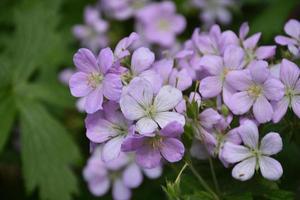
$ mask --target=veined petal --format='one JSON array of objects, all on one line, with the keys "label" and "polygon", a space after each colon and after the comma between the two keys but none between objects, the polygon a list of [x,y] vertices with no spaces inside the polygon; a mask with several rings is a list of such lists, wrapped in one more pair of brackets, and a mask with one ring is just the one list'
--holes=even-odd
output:
[{"label": "veined petal", "polygon": [[290,61],[286,59],[283,59],[281,64],[280,71],[280,78],[285,85],[291,88],[294,88],[299,77],[300,73],[300,71],[297,65]]},{"label": "veined petal", "polygon": [[176,162],[182,159],[185,150],[184,146],[181,141],[175,138],[166,138],[162,143],[160,149],[160,151],[162,155],[167,161],[172,162]]},{"label": "veined petal", "polygon": [[253,177],[255,170],[256,162],[256,158],[254,157],[250,157],[252,158],[249,158],[236,165],[235,166],[232,171],[232,176],[236,179],[241,180],[239,181],[244,181],[248,180]]},{"label": "veined petal", "polygon": [[265,123],[271,120],[273,115],[273,109],[270,103],[266,98],[265,96],[261,95],[256,100],[253,106],[253,112],[256,119],[259,123]]},{"label": "veined petal", "polygon": [[234,114],[239,115],[243,114],[249,111],[249,110],[253,104],[254,103],[254,99],[253,98],[249,96],[247,91],[242,91],[244,92],[239,92],[234,94],[230,99],[227,105]]},{"label": "veined petal", "polygon": [[132,56],[131,63],[131,69],[134,74],[139,74],[147,69],[153,64],[155,57],[153,52],[149,49],[144,47],[141,47],[134,51],[134,52]]},{"label": "veined petal", "polygon": [[70,90],[72,95],[76,97],[83,97],[89,94],[93,89],[93,88],[89,86],[88,81],[88,74],[81,72],[76,72],[76,73],[72,75],[69,81]]},{"label": "veined petal", "polygon": [[108,47],[103,49],[102,49],[99,54],[97,59],[98,67],[99,65],[99,69],[103,74],[107,74],[106,73],[111,67],[113,63],[114,59],[112,50]]},{"label": "veined petal", "polygon": [[278,123],[283,117],[287,111],[289,104],[289,99],[286,97],[283,98],[279,101],[274,103],[273,109],[274,111],[272,119],[274,123]]},{"label": "veined petal", "polygon": [[294,19],[289,20],[286,24],[285,23],[284,29],[286,33],[290,36],[294,38],[299,39],[300,35],[300,22]]},{"label": "veined petal", "polygon": [[199,119],[201,126],[206,127],[204,128],[210,129],[215,125],[221,120],[221,116],[218,112],[211,108],[208,108],[204,110],[199,114]]},{"label": "veined petal", "polygon": [[110,73],[108,75],[107,73],[103,81],[103,93],[106,98],[110,100],[117,101],[120,99],[122,88],[122,84],[120,76],[118,74],[114,74]]},{"label": "veined petal", "polygon": [[160,130],[160,135],[167,137],[177,137],[181,136],[184,131],[183,125],[175,121],[171,122],[165,126],[165,127]]},{"label": "veined petal", "polygon": [[271,46],[271,45],[267,46],[261,46],[256,49],[255,54],[258,59],[267,59],[274,56],[276,52],[276,46],[274,45]]},{"label": "veined petal", "polygon": [[150,146],[149,145],[145,145],[143,146],[137,150],[136,155],[136,162],[141,166],[145,168],[152,168],[160,166],[161,158],[162,158],[160,154],[159,149],[154,149]]},{"label": "veined petal", "polygon": [[258,140],[259,136],[258,129],[255,123],[250,120],[247,120],[240,126],[238,130],[242,140],[244,144],[245,145],[252,149],[258,149]]},{"label": "veined petal", "polygon": [[270,180],[274,181],[279,179],[282,175],[283,174],[283,170],[281,164],[276,160],[270,157],[265,156],[261,156],[260,158],[259,156],[259,162],[260,170],[262,174],[263,177],[269,180]]},{"label": "veined petal", "polygon": [[259,40],[261,36],[261,33],[256,33],[245,40],[243,41],[243,45],[245,49],[254,49],[256,47]]},{"label": "veined petal", "polygon": [[279,134],[274,132],[271,132],[262,138],[260,146],[260,151],[265,155],[271,155],[276,154],[282,150],[282,146],[283,146],[282,140]]},{"label": "veined petal", "polygon": [[223,62],[222,57],[213,55],[206,55],[201,58],[199,65],[203,66],[211,75],[220,75],[221,71],[222,73],[223,66]]},{"label": "veined petal", "polygon": [[256,61],[257,60],[253,61],[249,64],[249,69],[251,76],[252,80],[257,83],[261,84],[265,82],[270,75],[270,70],[268,68],[268,63],[265,61],[260,60]]},{"label": "veined petal", "polygon": [[158,127],[157,123],[152,119],[147,117],[145,117],[140,119],[139,119],[136,124],[136,129],[140,134],[145,135],[151,135]]},{"label": "veined petal", "polygon": [[185,117],[182,115],[176,112],[158,112],[154,118],[154,120],[158,123],[161,128],[163,128],[170,123],[175,121],[179,123],[183,126],[185,125]]},{"label": "veined petal", "polygon": [[157,95],[154,100],[154,105],[156,109],[157,112],[167,111],[173,109],[182,99],[182,92],[179,90],[171,86],[167,85],[162,87]]},{"label": "veined petal", "polygon": [[103,92],[101,87],[99,87],[95,89],[90,93],[88,95],[86,98],[85,105],[85,109],[87,113],[91,114],[101,109],[102,109],[103,97]]},{"label": "veined petal", "polygon": [[127,119],[132,120],[136,120],[141,118],[146,115],[144,110],[136,100],[132,97],[128,95],[125,95],[121,97],[120,102],[120,107],[122,111],[122,112]]},{"label": "veined petal", "polygon": [[228,72],[228,73],[226,77],[226,82],[233,88],[239,91],[243,91],[248,89],[253,82],[252,83],[251,77],[249,71],[250,70],[235,70],[237,71],[232,71]]},{"label": "veined petal", "polygon": [[220,94],[221,93],[223,84],[220,76],[209,76],[200,81],[200,84],[199,91],[204,98],[211,98],[216,96]]},{"label": "veined petal", "polygon": [[224,52],[224,65],[230,69],[239,69],[243,66],[241,66],[242,62],[244,59],[244,52],[242,48],[238,46],[231,45],[226,48]]},{"label": "veined petal", "polygon": [[80,71],[88,73],[93,72],[99,72],[98,68],[97,61],[94,55],[90,50],[85,48],[82,48],[77,51],[78,52],[74,55],[73,60],[73,61],[75,65]]},{"label": "veined petal", "polygon": [[249,148],[247,148],[241,145],[234,144],[230,142],[225,142],[224,147],[223,145],[222,155],[226,162],[230,163],[234,163],[239,162],[243,160],[252,156],[252,155]]},{"label": "veined petal", "polygon": [[123,142],[124,138],[123,136],[118,136],[120,137],[116,137],[110,140],[106,143],[104,144],[102,152],[102,159],[104,162],[108,162],[115,159],[120,155],[122,142]]},{"label": "veined petal", "polygon": [[267,99],[275,101],[281,100],[284,95],[284,85],[278,80],[274,78],[268,78],[263,85],[263,92]]},{"label": "veined petal", "polygon": [[293,97],[291,102],[292,108],[294,112],[298,117],[299,119],[300,117],[300,95],[295,96]]}]

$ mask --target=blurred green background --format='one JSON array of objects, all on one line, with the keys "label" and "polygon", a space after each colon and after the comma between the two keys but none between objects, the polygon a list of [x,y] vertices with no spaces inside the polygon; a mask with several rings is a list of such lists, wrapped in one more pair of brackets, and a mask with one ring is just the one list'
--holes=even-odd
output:
[{"label": "blurred green background", "polygon": [[[79,43],[72,36],[71,29],[74,24],[83,23],[83,9],[88,4],[93,4],[97,1],[87,0],[0,0],[0,196],[0,200],[35,199],[63,200],[74,199],[82,200],[99,199],[90,195],[80,173],[89,155],[89,144],[85,135],[84,124],[84,115],[77,112],[75,108],[75,99],[71,97],[68,88],[58,81],[58,74],[62,69],[73,66],[71,58],[79,47]],[[243,7],[233,9],[233,23],[226,27],[237,31],[242,22],[249,21],[251,32],[263,32],[263,43],[273,43],[274,36],[283,33],[283,26],[287,19],[292,18],[300,19],[300,0],[242,0],[238,3]],[[272,127],[265,127],[273,131],[278,130],[284,131],[286,141],[293,141],[285,146],[281,161],[285,170],[285,174],[280,185],[281,188],[295,192],[300,194],[300,176],[298,172],[300,168],[300,139],[299,132],[300,128],[299,119],[291,115],[288,121]],[[133,199],[166,199],[165,195],[161,188],[167,180],[175,180],[182,163],[167,168],[163,177],[158,180],[145,180],[141,187],[135,189]],[[189,38],[194,28],[201,26],[198,16],[198,11],[187,7],[187,0],[173,0],[177,5],[178,11],[186,16],[188,23],[185,33],[179,37],[183,41]],[[113,46],[119,40],[133,31],[132,19],[124,22],[111,22],[109,34]],[[198,187],[186,173],[183,187],[188,192],[190,187]],[[205,171],[207,163],[198,163],[200,169]],[[226,170],[226,176],[230,176],[230,171]],[[102,199],[112,199],[108,195]],[[283,196],[276,199],[288,199]],[[253,180],[254,186],[257,180]]]}]

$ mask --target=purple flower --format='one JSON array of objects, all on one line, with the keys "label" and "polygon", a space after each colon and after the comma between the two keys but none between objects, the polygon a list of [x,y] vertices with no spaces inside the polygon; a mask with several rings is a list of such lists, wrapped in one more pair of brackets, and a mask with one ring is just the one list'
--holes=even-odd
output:
[{"label": "purple flower", "polygon": [[69,82],[70,89],[73,96],[78,97],[86,97],[85,104],[85,109],[87,113],[93,113],[98,110],[102,109],[103,96],[110,100],[116,101],[120,98],[122,86],[120,75],[112,73],[110,73],[110,68],[111,70],[114,61],[113,54],[110,48],[106,48],[101,50],[97,58],[94,55],[90,50],[84,48],[80,48],[74,56],[73,60],[76,67],[78,71],[72,76]]},{"label": "purple flower", "polygon": [[230,163],[239,163],[232,169],[232,176],[236,179],[243,181],[249,180],[254,174],[256,170],[260,169],[262,176],[267,179],[272,180],[278,180],[282,176],[283,170],[281,164],[269,156],[276,154],[282,150],[282,140],[279,134],[273,132],[269,133],[263,137],[260,144],[258,143],[259,135],[257,126],[253,122],[249,121],[239,127],[238,131],[241,137],[242,141],[244,145],[239,145],[228,142],[224,145],[223,152],[223,156],[226,161]]},{"label": "purple flower", "polygon": [[249,31],[249,26],[247,22],[246,22],[241,25],[239,32],[239,37],[241,42],[241,46],[245,51],[245,65],[247,65],[252,62],[250,61],[257,60],[264,60],[269,58],[275,55],[276,51],[276,46],[272,45],[273,46],[257,46],[261,36],[261,33],[257,33],[247,38],[245,37],[248,35]]},{"label": "purple flower", "polygon": [[143,178],[143,172],[150,178],[158,178],[161,174],[162,170],[161,166],[156,167],[150,171],[145,169],[140,168],[139,166],[132,162],[132,158],[124,153],[122,154],[116,159],[106,163],[102,161],[101,156],[102,147],[97,147],[92,155],[89,160],[83,171],[84,180],[88,183],[88,187],[91,193],[96,196],[102,196],[107,193],[112,184],[112,196],[114,200],[129,200],[131,197],[131,189],[136,188],[142,184]]},{"label": "purple flower", "polygon": [[217,21],[218,21],[223,24],[228,24],[231,20],[231,14],[228,8],[232,7],[236,4],[234,0],[192,0],[192,4],[198,8],[200,8],[202,12],[198,15],[204,23],[208,27],[212,25]]},{"label": "purple flower", "polygon": [[85,8],[84,17],[85,24],[83,25],[75,25],[73,28],[73,35],[78,39],[81,41],[82,46],[92,49],[93,51],[97,51],[108,44],[108,39],[106,33],[108,29],[108,23],[102,19],[101,18],[99,11],[95,8],[89,6]]},{"label": "purple flower", "polygon": [[147,168],[153,168],[159,166],[161,162],[162,158],[164,158],[170,162],[176,162],[181,160],[184,154],[185,148],[181,141],[178,139],[184,131],[182,124],[175,122],[170,122],[165,127],[160,130],[155,130],[152,137],[135,134],[131,136],[126,139],[122,145],[122,150],[126,152],[129,151],[136,151],[136,162],[141,166]]},{"label": "purple flower", "polygon": [[113,102],[107,102],[103,104],[103,110],[88,115],[85,121],[87,132],[86,130],[86,134],[90,141],[97,143],[104,143],[102,153],[102,159],[106,162],[115,159],[120,155],[121,151],[121,145],[127,135],[134,133],[134,130],[132,126],[131,128],[132,122],[125,119],[121,112],[117,103]]},{"label": "purple flower", "polygon": [[119,41],[115,48],[114,53],[114,55],[117,61],[118,60],[125,58],[125,57],[130,55],[130,51],[128,50],[133,44],[135,42],[139,39],[139,35],[137,33],[133,32],[127,37],[126,37]]},{"label": "purple flower", "polygon": [[64,85],[68,85],[69,81],[71,77],[75,72],[74,70],[70,68],[67,68],[63,70],[59,73],[59,77],[58,77],[60,82],[64,84]]},{"label": "purple flower", "polygon": [[182,15],[176,14],[176,8],[173,2],[169,1],[158,3],[153,3],[146,6],[138,11],[137,16],[138,23],[145,37],[145,39],[151,43],[154,43],[165,47],[169,47],[174,44],[176,39],[176,35],[180,34],[185,29],[186,23],[185,19]]},{"label": "purple flower", "polygon": [[280,78],[285,88],[285,94],[283,98],[275,103],[274,105],[274,109],[273,122],[275,123],[279,122],[287,111],[288,107],[291,107],[295,114],[300,118],[300,78],[299,80],[300,71],[297,65],[290,61],[285,59],[283,59],[283,60],[280,67]]},{"label": "purple flower", "polygon": [[120,106],[122,111],[124,115],[127,119],[136,121],[136,128],[139,133],[144,134],[150,134],[154,132],[159,126],[163,128],[172,121],[176,121],[183,125],[185,124],[185,120],[184,116],[176,112],[170,110],[174,109],[177,104],[182,100],[182,95],[181,91],[171,86],[163,86],[155,97],[152,85],[148,81],[141,79],[134,79],[131,83],[125,91],[124,91],[120,100]]},{"label": "purple flower", "polygon": [[117,0],[102,0],[101,3],[102,8],[105,13],[112,18],[119,20],[125,20],[135,15],[138,10],[144,7],[148,0],[121,0],[123,1]]},{"label": "purple flower", "polygon": [[278,80],[272,77],[268,68],[268,64],[264,61],[253,61],[250,65],[248,69],[237,71],[233,71],[228,74],[226,80],[230,86],[236,90],[237,92],[232,95],[227,103],[227,105],[234,114],[239,115],[245,114],[253,105],[253,112],[256,119],[259,123],[263,123],[267,122],[271,120],[273,115],[273,109],[269,101],[278,101],[283,97],[284,93],[284,87],[282,83]]},{"label": "purple flower", "polygon": [[279,45],[287,46],[289,50],[294,56],[299,57],[300,55],[300,23],[298,20],[292,19],[285,24],[284,29],[285,33],[291,37],[281,36],[281,35],[276,37],[275,39],[276,43],[281,44]]},{"label": "purple flower", "polygon": [[122,74],[122,81],[124,85],[128,85],[133,78],[137,77],[142,78],[150,82],[153,87],[155,93],[157,93],[159,89],[160,89],[162,85],[162,82],[161,78],[153,68],[152,70],[152,65],[155,59],[155,57],[154,53],[147,48],[143,47],[140,47],[133,52],[131,59],[131,65],[130,65],[128,70],[125,70]]},{"label": "purple flower", "polygon": [[201,80],[199,90],[200,94],[205,98],[209,98],[218,96],[222,92],[223,99],[226,103],[231,95],[227,94],[232,90],[225,81],[227,76],[230,71],[241,69],[243,68],[244,51],[241,47],[231,45],[226,48],[224,54],[223,58],[219,56],[213,55],[205,55],[200,61],[200,65],[204,66],[204,69],[208,71],[210,75]]}]

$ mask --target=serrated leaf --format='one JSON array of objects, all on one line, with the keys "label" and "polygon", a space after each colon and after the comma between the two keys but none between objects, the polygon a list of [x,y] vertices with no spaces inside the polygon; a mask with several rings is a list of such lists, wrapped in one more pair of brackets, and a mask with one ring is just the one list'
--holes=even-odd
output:
[{"label": "serrated leaf", "polygon": [[9,134],[13,124],[15,115],[16,113],[16,109],[12,97],[8,97],[0,101],[0,143],[0,153],[1,153],[6,142],[9,136]]},{"label": "serrated leaf", "polygon": [[43,106],[35,102],[25,100],[19,104],[21,128],[22,155],[23,171],[27,192],[31,192],[38,187],[40,196],[42,200],[70,200],[72,195],[77,192],[77,182],[75,176],[71,170],[70,165],[79,159],[79,152],[76,146],[62,125],[51,116]]}]

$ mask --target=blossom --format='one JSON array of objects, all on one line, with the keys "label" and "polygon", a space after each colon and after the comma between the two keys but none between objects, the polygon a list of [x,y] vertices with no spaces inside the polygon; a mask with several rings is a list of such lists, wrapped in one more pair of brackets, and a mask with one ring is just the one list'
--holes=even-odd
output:
[{"label": "blossom", "polygon": [[278,180],[282,176],[283,170],[281,164],[269,156],[276,154],[282,150],[282,140],[279,134],[274,132],[271,132],[264,136],[261,141],[260,144],[258,143],[259,135],[257,126],[253,122],[249,121],[240,126],[238,131],[241,137],[242,141],[244,145],[239,145],[228,142],[224,145],[223,156],[226,161],[230,163],[239,163],[232,169],[232,176],[236,179],[243,181],[250,179],[254,174],[256,170],[260,169],[260,171],[263,177],[270,180]]},{"label": "blossom", "polygon": [[102,159],[106,162],[115,159],[120,155],[121,151],[121,145],[127,135],[134,133],[134,128],[131,126],[132,122],[126,119],[122,114],[117,103],[113,102],[105,102],[103,105],[103,110],[97,112],[92,114],[88,114],[88,115],[85,121],[87,132],[86,130],[86,134],[90,141],[97,143],[104,143],[102,153]]},{"label": "blossom", "polygon": [[88,184],[88,187],[91,193],[96,196],[102,196],[107,193],[112,184],[112,196],[114,200],[129,200],[131,197],[131,189],[136,188],[142,184],[143,178],[143,172],[150,178],[154,179],[160,176],[162,171],[161,166],[156,167],[150,171],[141,168],[133,162],[131,157],[123,153],[117,159],[107,162],[103,162],[101,158],[101,154],[102,148],[98,146],[95,150],[93,154],[89,159],[83,171],[83,176],[85,180]]},{"label": "blossom", "polygon": [[202,12],[199,15],[199,16],[206,26],[210,26],[214,24],[217,20],[218,21],[223,24],[228,24],[231,20],[232,17],[230,11],[227,9],[235,5],[235,1],[233,0],[192,0],[192,4],[198,8],[200,8]]},{"label": "blossom", "polygon": [[294,19],[291,19],[285,24],[284,29],[285,32],[289,37],[284,36],[280,35],[275,37],[276,44],[277,43],[281,45],[286,46],[287,46],[289,50],[294,56],[299,57],[300,55],[300,23],[299,21]]},{"label": "blossom", "polygon": [[159,126],[163,128],[172,121],[176,121],[183,125],[185,124],[185,120],[184,116],[176,112],[170,110],[174,109],[177,104],[182,100],[182,95],[181,91],[173,87],[168,85],[161,88],[155,97],[152,85],[149,82],[142,79],[134,79],[128,87],[126,91],[122,95],[120,101],[120,106],[122,111],[124,115],[127,119],[136,121],[136,128],[139,133],[144,134],[150,134],[154,132]]},{"label": "blossom", "polygon": [[257,46],[261,36],[261,33],[256,33],[253,35],[247,38],[245,37],[248,35],[249,31],[249,26],[247,22],[246,22],[241,25],[239,32],[239,37],[241,46],[245,51],[245,65],[247,65],[252,62],[250,61],[257,60],[264,60],[269,58],[275,55],[276,51],[276,46],[273,45]]},{"label": "blossom", "polygon": [[139,35],[137,33],[133,32],[129,35],[130,36],[124,38],[120,40],[116,46],[114,51],[114,55],[116,59],[116,60],[120,60],[130,55],[130,51],[128,50],[133,44],[135,42],[139,39]]},{"label": "blossom", "polygon": [[169,47],[175,43],[176,35],[180,34],[185,29],[186,23],[185,19],[182,15],[176,14],[176,7],[172,1],[166,1],[159,3],[152,3],[139,10],[137,14],[138,25],[143,32],[145,39],[151,43],[154,43],[165,47]]},{"label": "blossom", "polygon": [[209,72],[208,76],[201,80],[199,90],[200,94],[205,98],[209,98],[218,96],[222,92],[223,99],[226,103],[230,95],[228,94],[231,89],[225,81],[227,76],[231,71],[241,69],[243,68],[244,51],[241,47],[231,45],[226,48],[223,57],[218,56],[214,55],[206,55],[200,60],[200,64]]},{"label": "blossom", "polygon": [[101,6],[103,10],[106,14],[112,18],[119,20],[125,20],[129,18],[134,16],[138,10],[144,7],[145,5],[149,0],[121,0],[123,1],[117,0],[102,0],[101,2]]},{"label": "blossom", "polygon": [[159,90],[162,84],[162,80],[159,74],[153,69],[152,70],[152,65],[155,59],[155,57],[154,53],[147,48],[143,47],[140,47],[133,52],[131,59],[131,63],[129,67],[129,69],[124,70],[124,71],[121,76],[122,76],[122,80],[123,84],[128,85],[132,79],[136,78],[134,77],[139,77],[144,79],[150,82],[153,88],[155,93]]},{"label": "blossom", "polygon": [[136,162],[141,166],[147,168],[153,168],[159,166],[161,162],[162,158],[164,158],[170,162],[176,162],[182,159],[185,149],[183,143],[178,139],[184,131],[183,125],[175,121],[169,123],[163,128],[160,130],[155,130],[152,136],[146,136],[137,134],[131,136],[126,139],[122,145],[122,150],[125,152],[132,151],[136,151]]},{"label": "blossom", "polygon": [[69,82],[70,89],[73,96],[78,97],[86,97],[85,102],[85,109],[87,113],[93,113],[98,110],[102,109],[103,96],[110,100],[116,101],[120,98],[122,86],[120,75],[109,72],[113,64],[113,54],[110,48],[106,48],[101,50],[97,58],[94,55],[90,50],[84,48],[80,48],[74,56],[73,60],[76,67],[78,71],[72,76]]},{"label": "blossom", "polygon": [[287,111],[288,107],[291,107],[295,114],[300,118],[300,78],[299,80],[300,71],[297,65],[290,61],[285,59],[283,59],[280,68],[280,78],[285,88],[285,94],[283,98],[274,104],[274,109],[273,122],[275,123],[279,122]]},{"label": "blossom", "polygon": [[100,13],[97,9],[90,6],[89,6],[85,8],[84,14],[84,18],[85,24],[83,25],[75,25],[73,28],[73,35],[78,39],[81,41],[82,46],[92,49],[94,51],[96,51],[105,46],[108,44],[108,39],[106,33],[108,29],[109,25],[108,22],[107,22],[102,19],[101,18]]},{"label": "blossom", "polygon": [[264,123],[270,121],[272,118],[273,113],[273,109],[269,101],[278,101],[283,97],[284,93],[284,87],[282,83],[277,79],[271,76],[268,68],[268,64],[264,61],[253,61],[250,65],[248,69],[230,72],[227,76],[226,80],[231,87],[237,91],[232,95],[227,103],[227,105],[234,114],[239,115],[245,114],[253,105],[253,112],[256,119],[259,123]]}]

